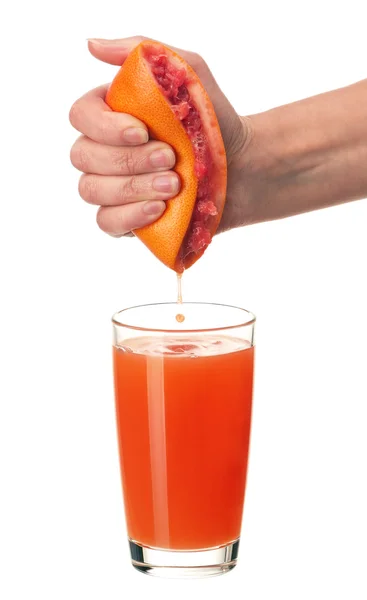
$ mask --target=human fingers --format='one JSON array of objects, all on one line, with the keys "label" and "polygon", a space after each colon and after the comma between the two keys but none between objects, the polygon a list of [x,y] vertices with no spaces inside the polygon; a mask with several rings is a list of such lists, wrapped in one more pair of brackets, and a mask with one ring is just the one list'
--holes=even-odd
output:
[{"label": "human fingers", "polygon": [[171,171],[154,174],[144,174],[137,176],[108,176],[89,174],[83,174],[80,179],[79,184],[79,194],[87,203],[104,206],[113,206],[122,205],[149,200],[167,200],[174,197],[179,192],[180,182],[178,175]]},{"label": "human fingers", "polygon": [[116,146],[127,145],[138,145],[148,142],[149,136],[147,128],[144,123],[132,116],[127,114],[112,111],[104,101],[108,86],[103,85],[88,92],[74,103],[70,110],[69,119],[73,127],[96,142],[103,144]]},{"label": "human fingers", "polygon": [[166,206],[165,202],[160,200],[149,201],[136,203],[132,203],[122,206],[114,206],[102,207],[98,210],[97,217],[97,223],[101,230],[113,236],[117,237],[125,235],[134,230],[150,224],[156,220],[164,213]]},{"label": "human fingers", "polygon": [[102,175],[134,175],[164,170],[173,168],[175,163],[175,154],[169,145],[159,141],[153,141],[137,146],[112,146],[100,144],[90,139],[85,136],[81,136],[74,144],[71,150],[70,156],[73,166],[84,173],[90,173]]}]

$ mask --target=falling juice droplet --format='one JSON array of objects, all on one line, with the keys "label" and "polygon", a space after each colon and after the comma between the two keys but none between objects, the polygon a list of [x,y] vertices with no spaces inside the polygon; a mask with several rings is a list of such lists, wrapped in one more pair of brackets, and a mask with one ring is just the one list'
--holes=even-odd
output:
[{"label": "falling juice droplet", "polygon": [[177,303],[182,304],[182,273],[177,273]]},{"label": "falling juice droplet", "polygon": [[[182,304],[182,273],[177,273],[177,302],[178,304]],[[179,323],[183,323],[185,319],[185,316],[180,313],[176,315],[176,321]]]}]

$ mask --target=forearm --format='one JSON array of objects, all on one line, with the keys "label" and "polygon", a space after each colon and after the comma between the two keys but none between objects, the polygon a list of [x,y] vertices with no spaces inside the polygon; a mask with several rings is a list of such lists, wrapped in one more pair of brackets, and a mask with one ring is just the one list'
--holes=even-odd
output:
[{"label": "forearm", "polygon": [[367,197],[367,79],[353,85],[255,115],[246,120],[249,126],[247,143],[240,160],[242,173],[237,190],[241,187],[243,200],[242,225],[276,219],[357,199]]}]

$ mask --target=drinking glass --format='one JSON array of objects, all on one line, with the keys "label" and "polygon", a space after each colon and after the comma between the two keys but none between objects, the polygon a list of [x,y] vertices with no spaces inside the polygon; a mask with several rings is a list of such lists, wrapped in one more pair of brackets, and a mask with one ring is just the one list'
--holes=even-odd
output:
[{"label": "drinking glass", "polygon": [[165,303],[133,307],[117,312],[113,318],[113,354],[117,427],[125,512],[132,564],[139,571],[162,577],[202,577],[224,573],[232,569],[237,562],[246,481],[252,404],[255,316],[248,311],[237,307],[203,303]]}]

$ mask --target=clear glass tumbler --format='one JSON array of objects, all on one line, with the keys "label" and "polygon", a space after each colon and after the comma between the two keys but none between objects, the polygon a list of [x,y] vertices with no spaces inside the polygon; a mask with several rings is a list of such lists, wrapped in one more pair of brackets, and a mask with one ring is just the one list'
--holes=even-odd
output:
[{"label": "clear glass tumbler", "polygon": [[117,426],[126,520],[133,566],[142,572],[161,577],[201,577],[220,574],[232,570],[237,560],[246,481],[252,402],[255,316],[244,309],[216,304],[192,303],[167,303],[134,307],[119,312],[113,316],[113,349]]}]

